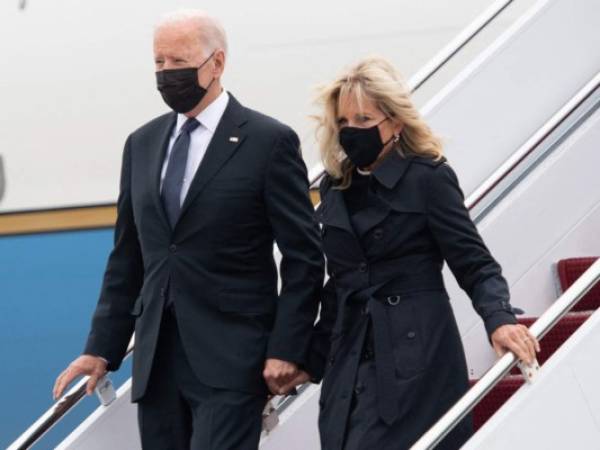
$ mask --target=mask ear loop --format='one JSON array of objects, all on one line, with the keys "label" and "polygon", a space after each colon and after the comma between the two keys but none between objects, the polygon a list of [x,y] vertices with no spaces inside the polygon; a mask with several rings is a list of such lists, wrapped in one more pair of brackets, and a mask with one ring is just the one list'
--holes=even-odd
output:
[{"label": "mask ear loop", "polygon": [[199,70],[213,57],[217,50],[214,50],[205,60],[205,61],[200,64],[201,65],[197,67],[197,70]]},{"label": "mask ear loop", "polygon": [[[402,132],[402,130],[401,129],[400,133],[394,133],[387,142],[384,143],[384,147],[388,145],[390,142],[394,142],[392,143],[397,144],[400,140]],[[378,126],[385,121],[389,119],[392,119],[388,116],[387,116],[376,125]]]},{"label": "mask ear loop", "polygon": [[[400,133],[398,134],[394,134],[383,144],[383,148],[385,148],[389,143],[393,141],[394,144],[398,143],[400,139]],[[392,119],[388,116],[387,116],[379,122],[374,126],[379,127],[379,125],[387,120]]]},{"label": "mask ear loop", "polygon": [[[197,69],[197,71],[198,71],[203,68],[206,63],[213,57],[217,50],[214,50],[206,59]],[[207,91],[208,91],[215,80],[215,78],[213,77],[205,89]]]},{"label": "mask ear loop", "polygon": [[379,122],[375,125],[374,126],[378,127],[379,125],[387,120],[391,119],[389,118],[391,117],[387,116],[384,118]]},{"label": "mask ear loop", "polygon": [[398,143],[400,139],[400,135],[398,134],[393,134],[388,141],[383,144],[383,148],[384,148],[391,142],[395,143],[394,144]]}]

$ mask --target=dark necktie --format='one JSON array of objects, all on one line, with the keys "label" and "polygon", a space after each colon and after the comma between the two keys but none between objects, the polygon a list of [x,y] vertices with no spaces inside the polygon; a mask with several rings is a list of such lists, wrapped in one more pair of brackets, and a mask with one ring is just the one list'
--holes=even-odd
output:
[{"label": "dark necktie", "polygon": [[189,118],[182,127],[170,153],[166,173],[163,182],[161,196],[163,203],[171,228],[174,228],[179,216],[181,209],[181,194],[190,145],[190,133],[194,131],[200,124],[195,118]]}]

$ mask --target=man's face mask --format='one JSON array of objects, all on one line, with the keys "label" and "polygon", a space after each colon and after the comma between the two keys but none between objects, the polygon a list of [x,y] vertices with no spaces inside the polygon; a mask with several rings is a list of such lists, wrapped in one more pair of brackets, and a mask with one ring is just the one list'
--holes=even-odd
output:
[{"label": "man's face mask", "polygon": [[157,88],[166,104],[177,113],[185,113],[190,111],[199,104],[206,94],[214,79],[214,77],[206,88],[198,85],[198,71],[212,58],[214,52],[198,67],[195,67],[157,71],[156,76]]},{"label": "man's face mask", "polygon": [[395,136],[383,144],[379,130],[379,125],[388,119],[387,117],[373,126],[368,128],[350,127],[344,127],[339,132],[339,143],[350,160],[357,168],[364,168],[370,166],[375,162],[383,149]]}]

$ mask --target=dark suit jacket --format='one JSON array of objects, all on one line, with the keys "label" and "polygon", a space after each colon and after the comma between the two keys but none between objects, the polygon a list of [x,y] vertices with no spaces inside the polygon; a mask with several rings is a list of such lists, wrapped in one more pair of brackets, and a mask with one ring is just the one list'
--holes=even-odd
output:
[{"label": "dark suit jacket", "polygon": [[[317,226],[308,194],[306,169],[300,154],[298,137],[290,128],[273,119],[242,106],[230,95],[229,102],[185,199],[179,220],[171,230],[163,208],[159,191],[159,179],[169,137],[177,117],[173,112],[156,118],[131,134],[124,148],[114,248],[109,258],[85,353],[99,355],[109,360],[109,370],[116,370],[122,361],[129,340],[135,327],[136,338],[134,355],[132,400],[139,400],[145,392],[154,354],[167,292],[173,299],[182,340],[192,368],[201,382],[213,387],[265,393],[262,371],[265,358],[270,357],[305,364],[310,333],[318,308],[318,292],[322,285],[323,263]],[[282,253],[280,294],[273,252],[274,240]]]}]

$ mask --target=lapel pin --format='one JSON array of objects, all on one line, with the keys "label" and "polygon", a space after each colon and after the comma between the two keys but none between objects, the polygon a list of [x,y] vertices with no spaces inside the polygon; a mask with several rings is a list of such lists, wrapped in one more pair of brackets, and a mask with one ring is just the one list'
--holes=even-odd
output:
[{"label": "lapel pin", "polygon": [[229,141],[232,142],[237,142],[240,140],[238,139],[240,138],[233,136],[229,138]]}]

